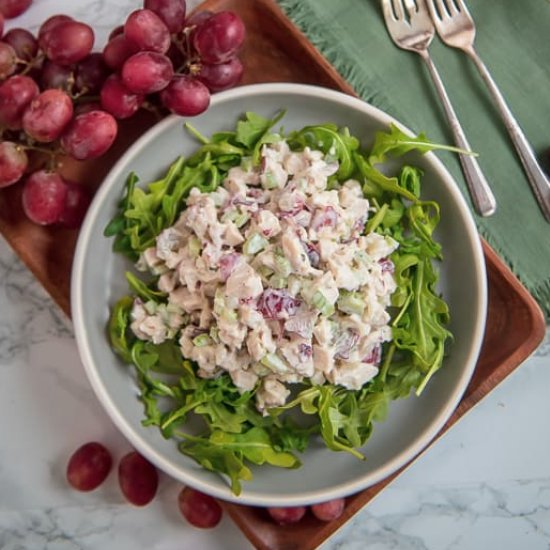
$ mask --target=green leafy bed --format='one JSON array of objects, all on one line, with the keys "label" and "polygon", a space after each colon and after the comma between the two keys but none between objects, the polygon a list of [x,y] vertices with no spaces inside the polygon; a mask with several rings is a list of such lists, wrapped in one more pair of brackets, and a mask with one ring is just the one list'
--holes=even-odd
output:
[{"label": "green leafy bed", "polygon": [[[421,170],[405,163],[395,175],[386,175],[376,168],[390,156],[401,156],[413,150],[423,153],[433,149],[454,149],[430,143],[423,134],[413,139],[392,125],[387,132],[378,132],[369,151],[365,151],[347,129],[330,124],[315,125],[285,134],[272,130],[285,113],[270,120],[249,112],[237,125],[236,130],[217,133],[208,139],[191,127],[187,127],[201,144],[196,153],[186,159],[178,157],[162,179],[139,188],[136,174],[129,176],[117,213],[105,230],[105,236],[114,237],[113,249],[135,262],[142,251],[154,244],[156,236],[165,228],[174,224],[185,205],[185,198],[193,186],[207,193],[220,185],[229,169],[244,161],[259,163],[261,146],[284,137],[295,151],[307,146],[337,157],[339,170],[328,182],[333,188],[349,178],[357,179],[375,210],[364,230],[390,236],[400,243],[392,257],[397,288],[392,297],[391,324],[394,339],[384,347],[379,374],[357,392],[333,385],[302,385],[290,402],[262,416],[256,409],[253,390],[240,394],[227,373],[213,379],[198,378],[194,364],[182,357],[176,338],[158,345],[137,339],[129,330],[131,306],[135,295],[146,301],[166,302],[167,296],[156,289],[155,281],[143,281],[127,272],[131,294],[120,299],[112,310],[108,328],[112,347],[124,362],[134,364],[145,413],[144,426],[157,426],[165,437],[175,439],[181,452],[193,458],[206,469],[228,475],[234,494],[241,493],[241,481],[252,479],[250,464],[297,468],[301,464],[297,454],[304,451],[312,437],[320,437],[330,450],[349,452],[361,459],[365,458],[360,450],[371,434],[374,422],[384,419],[390,400],[407,397],[412,392],[420,394],[432,376],[442,365],[446,342],[451,336],[446,327],[449,320],[448,306],[436,291],[438,275],[435,265],[442,257],[441,247],[432,236],[441,216],[438,204],[420,199]],[[204,428],[201,433],[185,431],[191,416],[200,417]],[[288,414],[292,409],[303,414]]]}]

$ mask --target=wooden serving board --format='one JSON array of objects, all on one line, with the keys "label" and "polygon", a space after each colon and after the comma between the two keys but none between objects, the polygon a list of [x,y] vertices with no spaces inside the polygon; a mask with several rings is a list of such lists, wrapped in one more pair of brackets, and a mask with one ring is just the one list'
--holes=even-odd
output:
[{"label": "wooden serving board", "polygon": [[[440,433],[438,438],[529,356],[541,342],[545,331],[545,319],[536,302],[485,241],[483,245],[487,266],[489,293],[489,306],[486,332],[482,349],[475,373],[460,404]],[[200,8],[216,11],[227,9],[237,11],[244,21],[247,29],[247,39],[241,54],[245,67],[243,84],[262,82],[295,82],[316,84],[353,94],[353,90],[286,17],[273,0],[207,0]],[[21,208],[21,187],[16,185],[0,191],[0,232],[67,315],[70,315],[70,279],[72,262],[78,231],[36,226],[27,220]],[[227,512],[255,546],[264,550],[302,550],[315,548],[386,487],[407,465],[399,472],[379,483],[347,499],[345,512],[339,519],[325,524],[308,515],[298,524],[285,527],[276,526],[261,509],[228,503],[222,503]],[[120,154],[142,133],[156,121],[150,114],[144,113],[121,124],[116,146],[98,161],[83,163],[66,162],[62,169],[64,175],[87,186],[93,193]]]}]

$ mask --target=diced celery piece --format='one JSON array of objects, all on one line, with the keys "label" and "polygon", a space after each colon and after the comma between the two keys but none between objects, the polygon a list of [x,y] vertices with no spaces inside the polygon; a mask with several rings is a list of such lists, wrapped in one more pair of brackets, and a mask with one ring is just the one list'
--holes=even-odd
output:
[{"label": "diced celery piece", "polygon": [[154,300],[150,300],[146,302],[143,305],[148,314],[153,315],[157,312],[158,305]]},{"label": "diced celery piece", "polygon": [[233,221],[237,228],[241,228],[242,227],[249,221],[250,217],[248,213],[244,212],[239,212],[239,213],[235,218]]},{"label": "diced celery piece", "polygon": [[274,175],[271,171],[269,171],[265,173],[265,182],[264,187],[267,189],[274,189],[278,187],[278,183]]},{"label": "diced celery piece", "polygon": [[311,304],[317,309],[325,316],[329,316],[333,314],[335,310],[334,306],[328,302],[324,295],[320,291],[316,291],[312,297]]},{"label": "diced celery piece", "polygon": [[289,260],[285,256],[279,255],[275,255],[274,257],[276,273],[282,277],[287,277],[292,273],[292,268]]},{"label": "diced celery piece", "polygon": [[216,325],[212,325],[210,328],[209,333],[210,336],[215,343],[219,343],[219,330]]},{"label": "diced celery piece", "polygon": [[270,278],[269,283],[272,288],[280,289],[285,288],[286,288],[288,280],[286,277],[283,277],[277,274],[275,274]]},{"label": "diced celery piece", "polygon": [[268,241],[258,233],[253,233],[245,242],[243,246],[243,250],[244,254],[251,255],[255,255],[268,245]]},{"label": "diced celery piece", "polygon": [[365,304],[364,299],[358,293],[342,290],[338,299],[337,304],[338,309],[344,313],[362,315],[365,308]]},{"label": "diced celery piece", "polygon": [[202,347],[210,344],[211,340],[209,335],[205,333],[204,333],[195,337],[192,341],[194,346],[198,347]]},{"label": "diced celery piece", "polygon": [[284,361],[274,353],[268,353],[260,360],[261,364],[268,368],[272,371],[280,374],[284,374],[290,370]]},{"label": "diced celery piece", "polygon": [[200,255],[201,249],[201,242],[199,238],[198,237],[193,235],[194,236],[189,237],[187,244],[188,246],[189,254],[191,258],[196,258]]},{"label": "diced celery piece", "polygon": [[224,222],[232,221],[236,226],[238,228],[240,228],[246,224],[250,218],[249,214],[245,212],[241,212],[241,211],[237,209],[233,209],[228,211],[222,216],[221,221]]}]

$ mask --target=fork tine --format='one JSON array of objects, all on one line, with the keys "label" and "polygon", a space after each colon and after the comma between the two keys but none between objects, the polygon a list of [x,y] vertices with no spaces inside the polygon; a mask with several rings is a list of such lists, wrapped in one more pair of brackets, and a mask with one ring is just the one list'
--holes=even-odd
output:
[{"label": "fork tine", "polygon": [[458,12],[462,12],[468,15],[469,15],[469,11],[464,2],[462,1],[464,0],[455,0],[457,7]]},{"label": "fork tine", "polygon": [[403,20],[404,18],[404,12],[403,7],[402,0],[392,0],[393,10],[396,19],[399,20]]},{"label": "fork tine", "polygon": [[454,1],[452,0],[445,0],[447,11],[447,12],[452,16],[458,13],[459,10],[457,8]]},{"label": "fork tine", "polygon": [[391,0],[382,0],[382,6],[384,18],[387,24],[388,23],[392,21],[395,21],[395,16],[392,9]]},{"label": "fork tine", "polygon": [[448,13],[445,6],[443,2],[443,0],[428,0],[431,4],[433,7],[436,2],[437,6],[437,11],[436,9],[430,10],[432,15],[432,17],[437,14],[437,19],[441,21],[442,20],[448,16]]}]

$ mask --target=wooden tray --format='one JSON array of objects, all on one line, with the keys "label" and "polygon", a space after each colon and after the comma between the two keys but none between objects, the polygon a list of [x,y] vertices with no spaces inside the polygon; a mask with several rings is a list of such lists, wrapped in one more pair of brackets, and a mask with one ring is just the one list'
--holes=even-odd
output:
[{"label": "wooden tray", "polygon": [[[488,245],[483,243],[487,266],[489,290],[489,304],[487,329],[481,354],[474,376],[459,406],[440,433],[439,437],[531,354],[541,341],[545,331],[545,321],[542,313],[535,301]],[[231,9],[239,13],[247,26],[247,40],[242,52],[242,58],[246,68],[243,83],[287,81],[317,84],[353,94],[353,90],[284,15],[273,0],[207,0],[202,7],[213,10]],[[69,282],[77,232],[53,228],[42,228],[27,222],[20,205],[20,186],[15,185],[0,192],[0,232],[63,310],[70,316]],[[346,508],[342,517],[330,523],[321,523],[308,514],[299,524],[282,528],[273,524],[262,509],[223,503],[225,509],[252,543],[259,549],[282,550],[315,548],[374,497],[401,472],[397,473],[372,487],[347,499]],[[122,124],[116,146],[100,162],[80,163],[67,163],[63,168],[64,175],[78,181],[95,191],[105,175],[124,149],[155,121],[150,115],[144,114]]]}]

